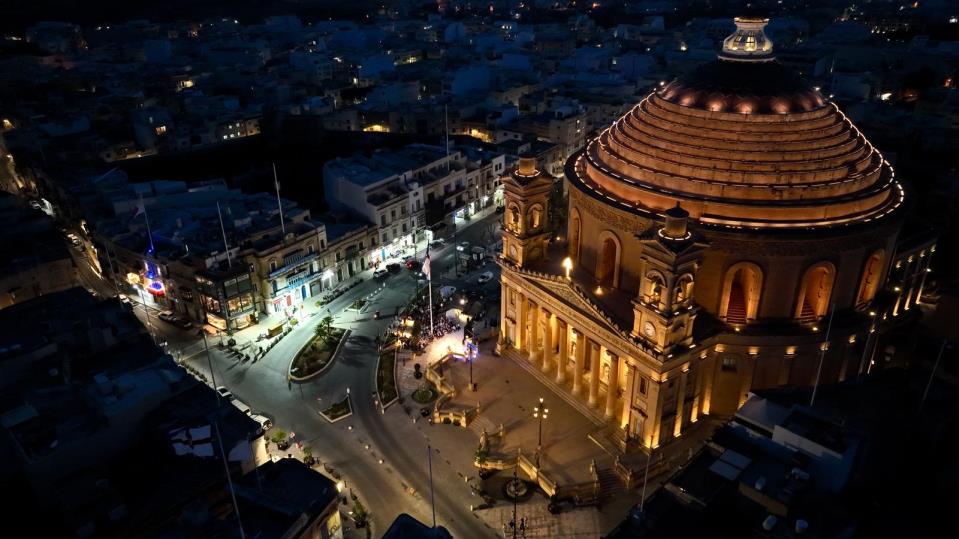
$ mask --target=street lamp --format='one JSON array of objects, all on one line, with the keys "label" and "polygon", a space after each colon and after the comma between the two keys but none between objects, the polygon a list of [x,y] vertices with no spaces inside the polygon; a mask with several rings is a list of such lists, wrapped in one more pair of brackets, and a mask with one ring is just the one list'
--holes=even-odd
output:
[{"label": "street lamp", "polygon": [[571,279],[570,273],[573,266],[573,262],[571,258],[567,256],[562,262],[562,266],[565,270],[566,277],[568,280]]},{"label": "street lamp", "polygon": [[534,407],[534,418],[539,419],[538,432],[538,440],[536,456],[536,465],[539,466],[542,443],[542,432],[543,420],[547,419],[548,412],[548,408],[545,408],[544,403],[544,398],[540,397],[538,405]]}]

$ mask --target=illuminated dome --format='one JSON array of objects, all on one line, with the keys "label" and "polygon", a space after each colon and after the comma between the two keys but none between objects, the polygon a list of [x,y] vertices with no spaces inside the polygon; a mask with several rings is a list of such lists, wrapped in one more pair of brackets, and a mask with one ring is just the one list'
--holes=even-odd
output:
[{"label": "illuminated dome", "polygon": [[817,228],[859,223],[883,217],[902,204],[903,190],[888,163],[846,116],[799,75],[776,61],[772,54],[772,43],[764,34],[765,19],[736,19],[737,31],[725,41],[719,57],[653,92],[588,144],[587,148],[570,161],[568,175],[579,188],[621,208],[644,214],[660,214],[679,203],[693,218],[706,225],[736,228]]}]

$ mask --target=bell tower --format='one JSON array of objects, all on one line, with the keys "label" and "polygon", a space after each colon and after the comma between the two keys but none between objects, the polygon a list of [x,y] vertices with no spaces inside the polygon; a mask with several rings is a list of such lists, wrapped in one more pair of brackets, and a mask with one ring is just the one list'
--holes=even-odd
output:
[{"label": "bell tower", "polygon": [[503,228],[503,257],[518,267],[544,259],[550,232],[547,226],[549,196],[554,184],[554,179],[548,174],[537,169],[536,157],[523,156],[519,159],[518,166],[503,179],[505,210]]},{"label": "bell tower", "polygon": [[696,275],[706,244],[698,240],[689,228],[688,213],[678,205],[665,211],[665,224],[657,229],[652,229],[641,240],[643,244],[641,259],[642,274],[638,296],[633,300],[634,314],[633,337],[643,342],[651,349],[665,355],[672,354],[675,347],[693,345],[692,329],[698,307],[694,299]]}]

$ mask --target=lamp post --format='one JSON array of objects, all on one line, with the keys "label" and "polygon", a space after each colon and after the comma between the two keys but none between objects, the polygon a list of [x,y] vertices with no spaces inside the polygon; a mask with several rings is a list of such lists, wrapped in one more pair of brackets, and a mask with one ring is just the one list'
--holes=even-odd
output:
[{"label": "lamp post", "polygon": [[543,420],[547,419],[548,412],[548,408],[545,408],[544,403],[544,398],[540,397],[538,405],[534,407],[534,418],[539,419],[538,432],[538,440],[536,456],[536,465],[539,466],[540,462],[540,457],[542,445],[542,436]]},{"label": "lamp post", "polygon": [[573,266],[573,262],[571,257],[567,256],[562,262],[562,266],[565,270],[565,275],[568,280],[572,279],[571,278],[570,273]]}]

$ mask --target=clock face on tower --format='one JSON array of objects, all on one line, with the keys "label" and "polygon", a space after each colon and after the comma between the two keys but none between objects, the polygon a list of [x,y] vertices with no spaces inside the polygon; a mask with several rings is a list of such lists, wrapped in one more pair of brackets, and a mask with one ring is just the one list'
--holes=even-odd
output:
[{"label": "clock face on tower", "polygon": [[643,332],[645,336],[651,338],[655,336],[655,325],[651,322],[648,321],[644,323]]}]

